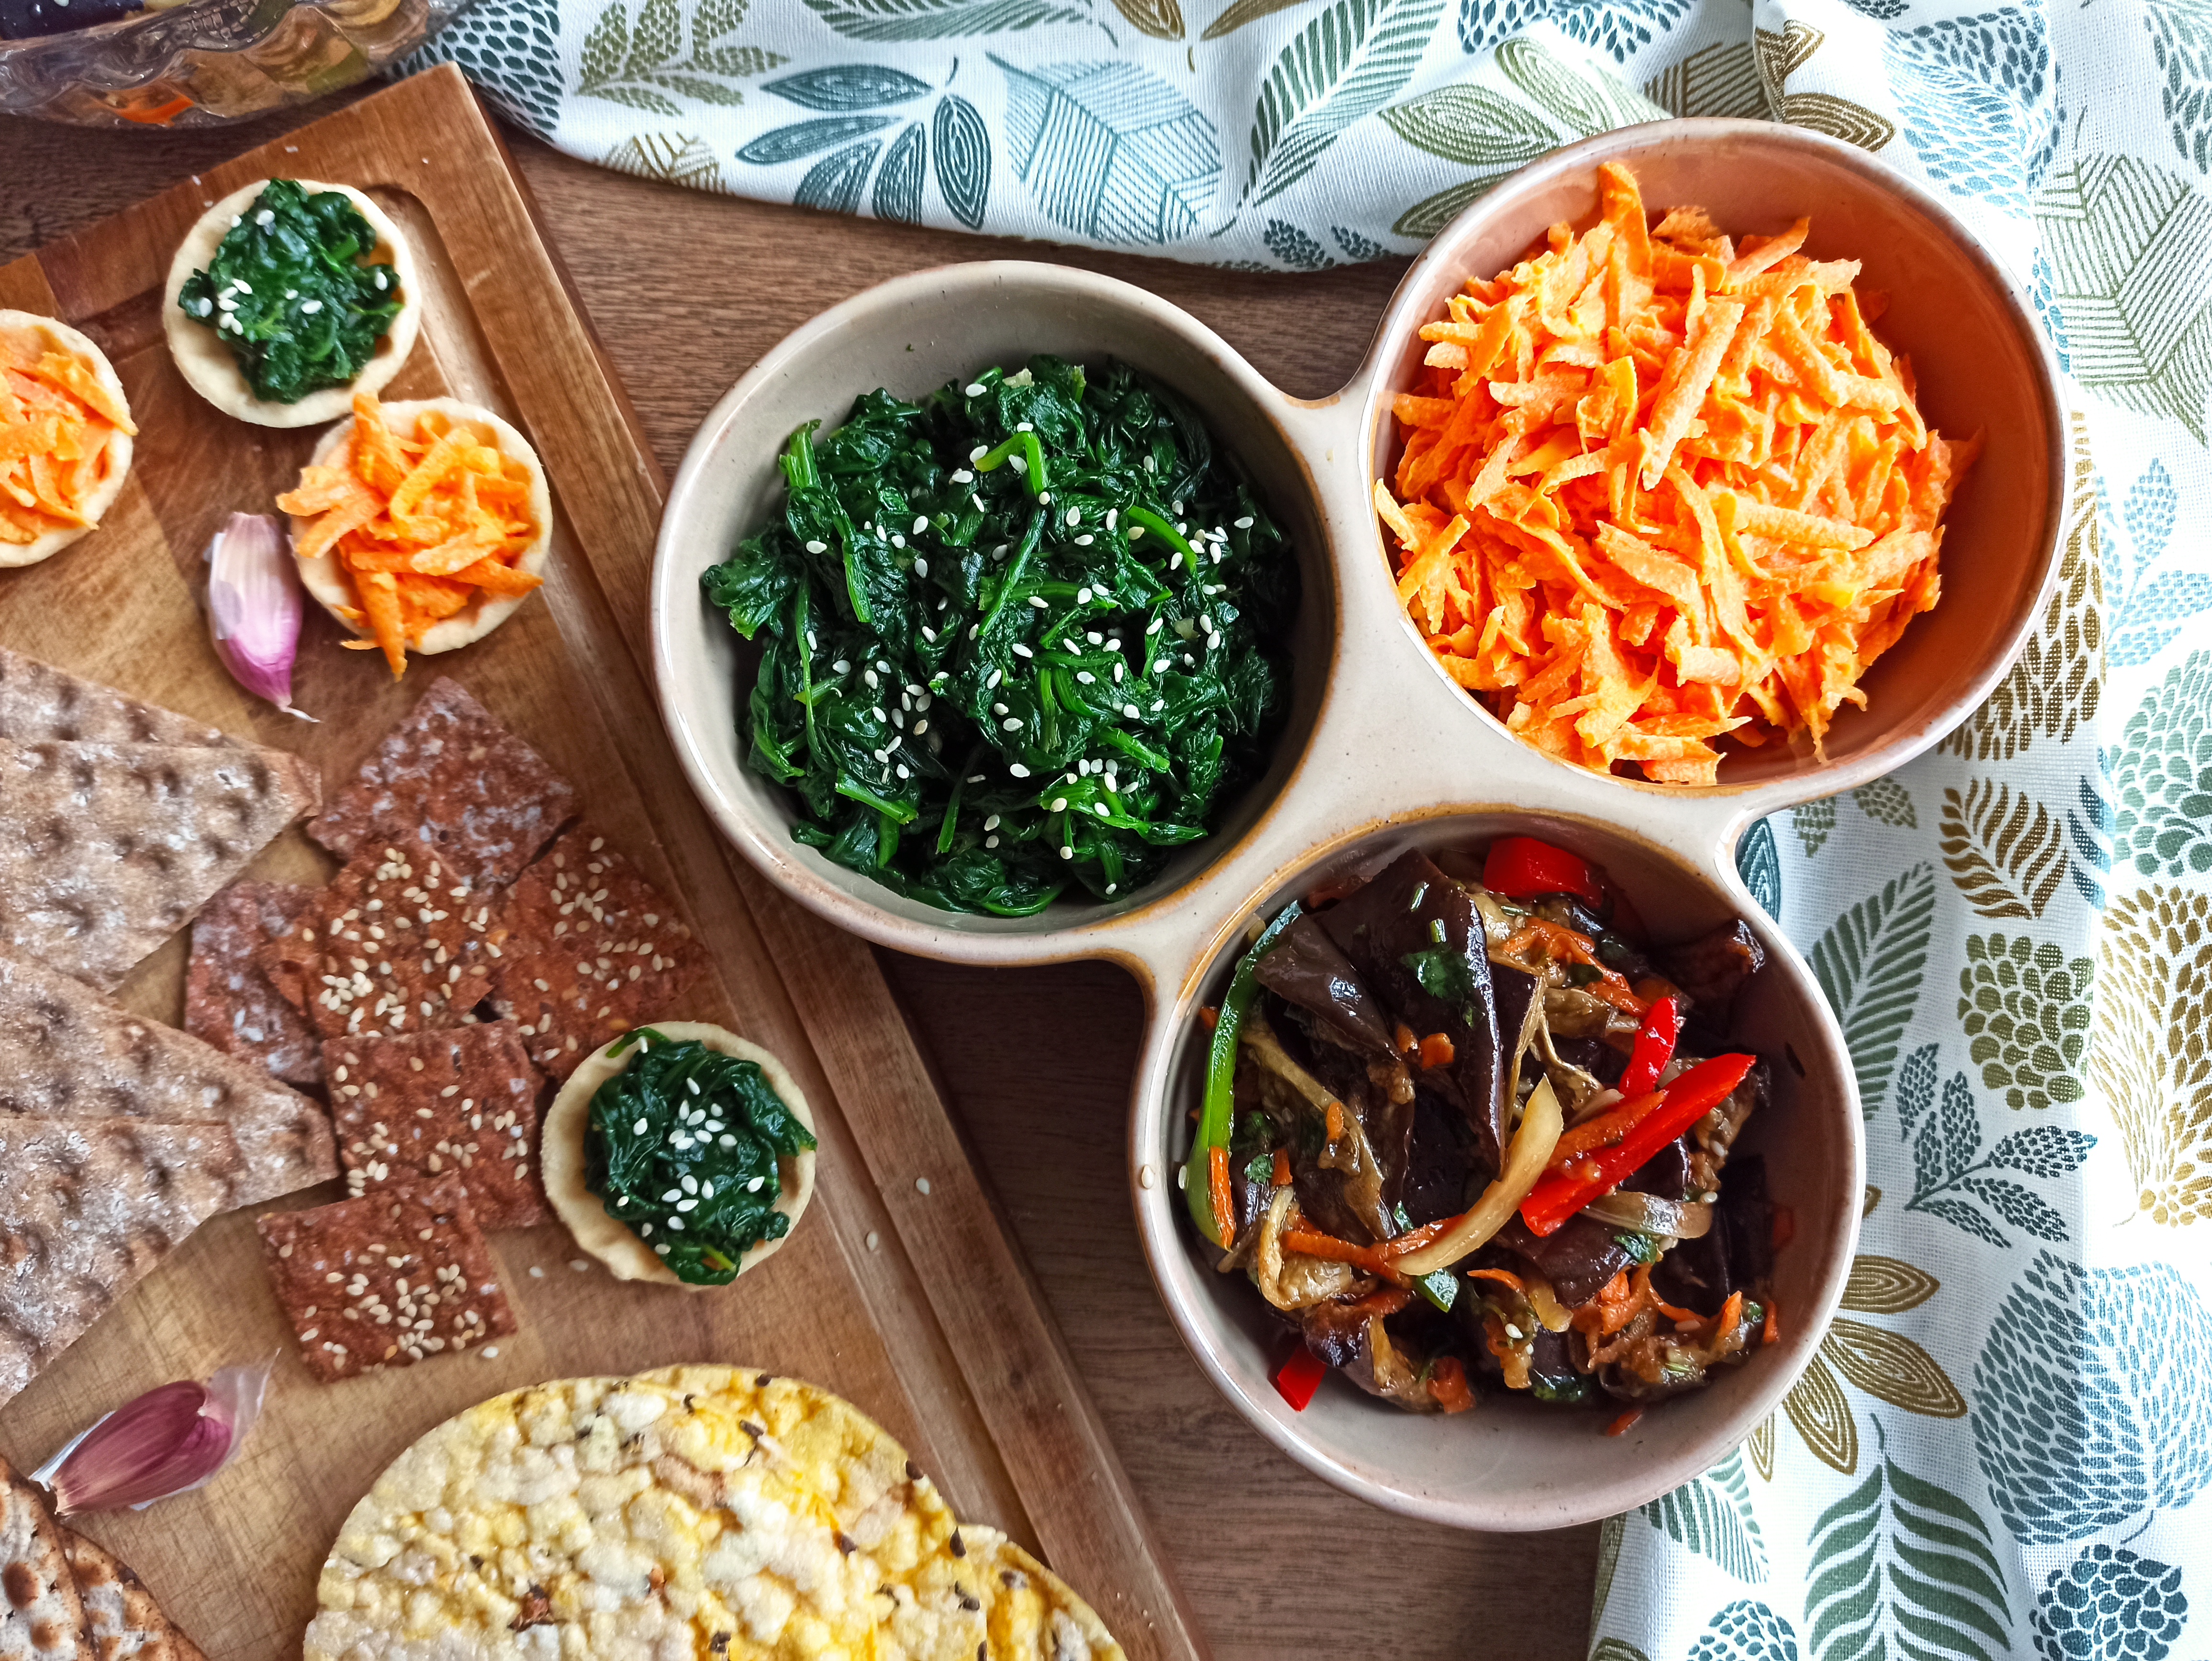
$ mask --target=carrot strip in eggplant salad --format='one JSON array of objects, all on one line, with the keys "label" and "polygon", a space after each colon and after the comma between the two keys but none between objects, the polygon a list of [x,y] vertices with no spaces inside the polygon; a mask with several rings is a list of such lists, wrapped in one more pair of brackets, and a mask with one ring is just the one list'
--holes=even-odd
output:
[{"label": "carrot strip in eggplant salad", "polygon": [[1763,1159],[1730,1151],[1771,1086],[1767,1063],[1725,1040],[1737,992],[1763,965],[1763,948],[1740,919],[1685,944],[1657,947],[1601,868],[1570,851],[1516,836],[1474,852],[1405,853],[1364,882],[1328,882],[1265,922],[1237,962],[1206,1036],[1207,1071],[1182,1183],[1194,1226],[1300,1336],[1276,1382],[1300,1410],[1329,1368],[1404,1410],[1456,1413],[1474,1406],[1480,1386],[1525,1391],[1545,1403],[1648,1403],[1701,1387],[1775,1331],[1772,1255],[1788,1235],[1768,1199]]}]

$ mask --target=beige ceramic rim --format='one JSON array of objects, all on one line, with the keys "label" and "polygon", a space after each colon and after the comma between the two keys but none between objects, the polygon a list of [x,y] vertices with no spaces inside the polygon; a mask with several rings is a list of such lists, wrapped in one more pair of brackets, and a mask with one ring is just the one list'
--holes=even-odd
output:
[{"label": "beige ceramic rim", "polygon": [[[1131,1116],[1129,1192],[1162,1298],[1200,1366],[1262,1434],[1322,1477],[1389,1510],[1459,1526],[1496,1530],[1556,1528],[1617,1513],[1674,1488],[1723,1457],[1771,1414],[1813,1355],[1840,1298],[1856,1234],[1864,1171],[1859,1106],[1848,1053],[1809,970],[1746,891],[1732,858],[1736,837],[1755,818],[1878,777],[1931,746],[1985,698],[2016,657],[2055,581],[2069,478],[2055,366],[2014,281],[1942,203],[1863,151],[1806,130],[1759,122],[1692,119],[1623,129],[1556,151],[1504,181],[1440,233],[1399,285],[1362,367],[1341,392],[1313,402],[1282,395],[1212,330],[1144,290],[1079,270],[994,261],[918,273],[882,284],[823,313],[769,351],[708,417],[687,454],[663,519],[652,599],[654,665],[665,718],[690,781],[726,836],[787,892],[829,920],[886,946],[948,960],[1003,967],[1101,957],[1127,966],[1145,989],[1150,1017]],[[1446,1492],[1321,1447],[1209,1308],[1172,1179],[1187,1027],[1243,924],[1317,867],[1455,818],[1496,830],[1580,826],[1646,871],[1747,916],[1769,947],[1774,995],[1802,1015],[1802,1097],[1833,1144],[1823,1180],[1846,1199],[1800,1247],[1817,1262],[1783,1335],[1660,1452],[1554,1491]],[[1498,270],[1554,219],[1587,213],[1596,163],[1614,159],[1660,170],[1689,157],[1736,169],[1794,168],[1891,213],[1927,246],[1948,246],[1951,279],[1970,286],[2029,402],[2019,459],[2027,488],[2009,491],[2000,514],[2019,529],[2008,605],[1980,605],[1982,636],[1939,690],[1877,741],[1776,776],[1690,791],[1588,776],[1526,748],[1448,680],[1410,630],[1389,581],[1368,493],[1388,435],[1388,392],[1417,329],[1465,277]],[[1219,837],[1196,873],[1117,907],[1086,907],[1043,931],[930,912],[862,884],[788,839],[787,824],[743,778],[743,745],[722,722],[701,721],[699,688],[730,671],[728,630],[700,601],[697,574],[754,526],[733,514],[747,447],[783,440],[746,425],[749,410],[789,391],[842,335],[907,326],[933,352],[956,332],[987,362],[994,315],[1018,308],[1175,338],[1224,398],[1249,403],[1259,444],[1285,443],[1303,465],[1328,547],[1319,567],[1308,557],[1305,606],[1331,616],[1326,669],[1302,735],[1294,726],[1261,811]],[[834,419],[865,386],[828,386],[814,413]],[[908,395],[929,389],[902,380],[890,346],[875,373]],[[1346,642],[1368,642],[1356,678],[1346,674]],[[1817,255],[1822,212],[1838,199],[1813,195]],[[1449,733],[1449,741],[1408,745],[1407,733]]]}]

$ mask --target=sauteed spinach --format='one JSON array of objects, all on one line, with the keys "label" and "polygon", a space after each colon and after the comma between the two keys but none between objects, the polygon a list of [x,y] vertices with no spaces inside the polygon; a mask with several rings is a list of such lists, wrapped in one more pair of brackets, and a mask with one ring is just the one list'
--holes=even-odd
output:
[{"label": "sauteed spinach", "polygon": [[629,1033],[614,1049],[641,1043],[640,1054],[593,1094],[586,1141],[587,1186],[612,1215],[635,1231],[680,1279],[693,1284],[723,1285],[734,1279],[744,1252],[787,1232],[791,1220],[774,1207],[781,1192],[778,1160],[816,1147],[816,1138],[778,1096],[757,1063],[711,1050],[696,1039],[671,1043],[650,1028]]},{"label": "sauteed spinach", "polygon": [[1040,911],[1073,883],[1100,899],[1127,894],[1158,872],[1175,847],[1203,837],[1230,795],[1260,770],[1288,698],[1282,647],[1297,595],[1289,545],[1194,414],[1168,389],[1118,362],[1091,379],[1080,366],[1041,355],[1012,376],[994,368],[909,404],[879,390],[859,399],[845,424],[817,442],[813,423],[793,435],[781,461],[788,491],[779,516],[702,576],[706,597],[763,650],[750,704],[752,767],[795,790],[803,808],[793,837],[915,899],[945,909],[1020,916]]},{"label": "sauteed spinach", "polygon": [[397,270],[390,264],[360,263],[376,247],[378,235],[351,200],[339,191],[307,192],[296,180],[273,179],[222,240],[208,268],[191,272],[177,296],[185,315],[210,328],[228,349],[258,398],[289,405],[321,388],[348,384],[366,367],[401,308]]}]

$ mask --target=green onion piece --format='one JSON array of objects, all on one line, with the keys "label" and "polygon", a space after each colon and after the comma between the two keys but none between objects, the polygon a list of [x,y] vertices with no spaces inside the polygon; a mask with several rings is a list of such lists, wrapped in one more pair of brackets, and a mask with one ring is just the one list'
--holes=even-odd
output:
[{"label": "green onion piece", "polygon": [[1012,435],[972,464],[976,472],[991,472],[1002,465],[1018,448],[1023,453],[1025,464],[1025,481],[1032,496],[1042,495],[1048,487],[1045,462],[1041,446],[1034,432],[1019,432]]},{"label": "green onion piece", "polygon": [[1211,1148],[1229,1145],[1232,1124],[1234,1073],[1242,1022],[1257,993],[1256,966],[1302,910],[1294,901],[1269,922],[1237,965],[1221,1005],[1209,1052],[1206,1087],[1200,1120],[1186,1163],[1185,1196],[1193,1221],[1209,1241],[1222,1244],[1222,1228],[1212,1210],[1209,1178]]},{"label": "green onion piece", "polygon": [[1123,518],[1143,526],[1151,532],[1160,537],[1179,552],[1194,579],[1200,579],[1201,569],[1199,557],[1193,545],[1166,520],[1149,509],[1131,504],[1123,510]]}]

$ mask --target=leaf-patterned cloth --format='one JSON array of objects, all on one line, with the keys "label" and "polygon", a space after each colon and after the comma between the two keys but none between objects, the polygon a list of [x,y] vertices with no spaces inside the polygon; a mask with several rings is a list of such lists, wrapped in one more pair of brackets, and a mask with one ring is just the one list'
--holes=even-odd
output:
[{"label": "leaf-patterned cloth", "polygon": [[2061,582],[2020,666],[1965,727],[1899,775],[1754,825],[1738,855],[1747,886],[1804,950],[1849,1037],[1865,1104],[1872,1187],[1844,1311],[1781,1412],[1711,1473],[1605,1529],[1592,1653],[1612,1660],[2212,1658],[2212,0],[480,0],[424,54],[457,60],[510,115],[580,157],[689,185],[902,220],[1294,271],[1408,252],[1503,175],[1567,139],[1668,113],[1753,116],[1806,125],[1862,145],[1942,192],[2028,283],[2070,381],[2075,500]]}]

